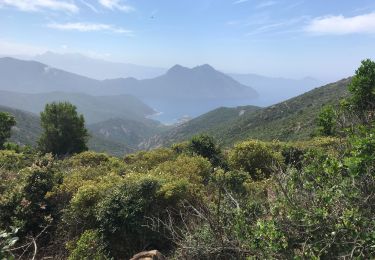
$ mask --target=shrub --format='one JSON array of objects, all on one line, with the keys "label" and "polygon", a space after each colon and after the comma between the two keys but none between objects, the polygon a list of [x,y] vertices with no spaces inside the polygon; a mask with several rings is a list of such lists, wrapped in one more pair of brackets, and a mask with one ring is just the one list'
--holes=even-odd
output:
[{"label": "shrub", "polygon": [[254,180],[259,180],[267,178],[271,175],[272,171],[272,167],[280,163],[281,161],[281,155],[271,150],[271,149],[266,143],[259,141],[255,140],[251,140],[236,144],[229,154],[229,158],[230,164],[234,169],[241,170],[248,172]]},{"label": "shrub", "polygon": [[109,162],[110,158],[107,154],[102,153],[98,153],[90,151],[86,151],[88,152],[83,152],[75,155],[70,158],[69,161],[72,165],[73,166],[77,167],[78,166],[95,167],[101,165],[102,163],[106,163]]},{"label": "shrub", "polygon": [[195,136],[191,139],[191,140],[189,144],[189,149],[193,154],[201,156],[208,159],[212,164],[212,165],[216,167],[220,166],[222,167],[226,167],[226,164],[222,155],[220,149],[213,138],[213,137],[203,134]]},{"label": "shrub", "polygon": [[301,171],[291,170],[279,176],[280,185],[278,190],[277,201],[274,208],[275,218],[290,242],[289,247],[298,256],[304,258],[329,258],[346,257],[367,258],[375,255],[374,223],[373,218],[375,211],[375,201],[371,191],[375,189],[375,181],[373,173],[375,162],[375,145],[372,133],[368,133],[361,137],[356,137],[350,141],[351,144],[343,155],[337,158],[322,151],[317,151],[311,156],[309,161],[305,161]]},{"label": "shrub", "polygon": [[160,148],[161,149],[157,149],[149,151],[143,151],[133,154],[125,156],[124,160],[130,167],[133,171],[138,172],[145,172],[152,169],[153,168],[164,162],[175,159],[176,155],[172,149]]},{"label": "shrub", "polygon": [[26,157],[23,153],[19,153],[14,151],[8,150],[0,150],[0,170],[6,170],[10,171],[12,170],[17,171],[27,166],[29,163]]},{"label": "shrub", "polygon": [[82,260],[80,259],[89,260],[102,260],[109,259],[105,252],[105,248],[104,243],[101,238],[100,232],[96,230],[86,230],[80,237],[76,243],[69,243],[68,249],[71,252],[68,258],[70,260]]},{"label": "shrub", "polygon": [[208,179],[209,179],[211,170],[211,166],[210,162],[206,159],[200,156],[193,156],[193,157],[185,155],[180,155],[176,160],[172,161],[168,161],[160,164],[154,169],[151,171],[156,175],[169,175],[175,178],[186,178],[190,183],[198,184],[207,183]]},{"label": "shrub", "polygon": [[56,182],[55,176],[54,163],[52,157],[47,155],[37,160],[33,165],[22,170],[14,177],[7,188],[2,193],[2,198],[0,201],[0,224],[4,226],[17,226],[23,234],[32,234],[36,235],[42,228],[50,223],[52,211],[49,201],[46,196],[47,193],[52,190]]}]

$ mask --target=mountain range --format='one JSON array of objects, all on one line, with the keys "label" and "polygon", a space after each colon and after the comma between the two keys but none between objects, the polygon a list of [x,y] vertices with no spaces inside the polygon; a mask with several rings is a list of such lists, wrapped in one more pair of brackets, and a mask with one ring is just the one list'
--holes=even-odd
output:
[{"label": "mountain range", "polygon": [[77,53],[72,53],[60,54],[49,51],[31,58],[33,60],[38,61],[51,67],[53,67],[73,73],[99,80],[118,78],[122,78],[133,77],[139,79],[153,78],[161,75],[165,73],[167,69],[155,67],[144,66],[128,63],[112,62],[101,59],[96,59]]},{"label": "mountain range", "polygon": [[0,90],[24,93],[64,92],[69,93],[83,93],[96,96],[109,96],[131,94],[158,111],[163,113],[157,119],[166,122],[173,122],[186,115],[194,117],[222,105],[233,106],[249,103],[257,97],[257,93],[251,88],[241,84],[224,74],[207,65],[199,66],[191,69],[176,65],[169,70],[164,75],[151,79],[138,80],[134,78],[122,78],[106,80],[96,80],[54,68],[38,62],[20,60],[12,58],[0,58]]},{"label": "mountain range", "polygon": [[[76,105],[79,112],[85,116],[90,135],[89,148],[98,151],[103,151],[119,155],[141,149],[148,149],[186,140],[199,133],[207,133],[214,136],[224,145],[230,145],[237,141],[249,138],[289,140],[307,138],[314,133],[315,117],[323,105],[337,102],[348,94],[346,87],[351,78],[311,90],[301,95],[273,105],[264,107],[250,105],[264,102],[266,104],[276,102],[281,98],[311,89],[318,82],[313,79],[292,80],[277,78],[273,79],[252,74],[228,76],[207,64],[191,68],[175,65],[163,74],[151,79],[119,78],[115,79],[97,80],[55,68],[36,61],[28,61],[11,58],[0,58],[0,111],[6,111],[16,116],[17,124],[13,131],[12,140],[18,143],[34,145],[41,132],[39,114],[47,103],[55,101],[68,101]],[[183,123],[168,126],[157,121],[176,123],[179,118],[183,118]],[[257,87],[253,88],[239,82],[251,83]],[[278,82],[283,82],[277,90],[273,90]],[[186,119],[190,117],[196,117],[190,121]]]},{"label": "mountain range", "polygon": [[[130,77],[138,79],[151,79],[162,75],[166,73],[168,69],[136,65],[135,64],[111,62],[101,59],[88,57],[84,55],[75,53],[70,53],[60,54],[52,52],[47,52],[30,58],[34,60],[38,61],[52,67],[99,80],[119,78],[126,78]],[[259,94],[257,98],[252,101],[252,104],[263,106],[268,106],[299,95],[316,87],[323,85],[324,82],[311,77],[307,77],[300,79],[294,79],[279,77],[271,77],[250,73],[245,74],[226,74],[243,85],[252,87]]]}]

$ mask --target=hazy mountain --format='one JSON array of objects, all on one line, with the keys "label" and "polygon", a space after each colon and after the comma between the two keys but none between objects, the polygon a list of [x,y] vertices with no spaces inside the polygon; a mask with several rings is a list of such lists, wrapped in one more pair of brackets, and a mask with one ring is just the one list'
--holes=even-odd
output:
[{"label": "hazy mountain", "polygon": [[156,78],[143,80],[127,79],[111,80],[109,84],[118,84],[119,81],[123,81],[127,93],[134,95],[138,97],[154,108],[164,113],[158,119],[165,121],[174,121],[186,115],[191,116],[197,116],[212,109],[222,106],[236,106],[251,103],[258,95],[254,89],[241,84],[225,74],[218,71],[206,64],[207,65],[198,66],[190,69],[179,65],[176,65],[167,71],[167,73]]},{"label": "hazy mountain", "polygon": [[351,78],[317,88],[299,96],[265,108],[258,108],[253,106],[249,106],[234,108],[222,108],[214,110],[177,127],[163,133],[150,139],[144,148],[151,148],[186,140],[199,133],[207,133],[215,137],[221,144],[230,145],[234,143],[248,138],[252,138],[264,140],[287,140],[308,139],[314,131],[316,126],[316,118],[323,105],[330,104],[335,104],[342,98],[348,95],[347,86]]},{"label": "hazy mountain", "polygon": [[123,85],[127,82],[126,78],[120,81],[116,80],[112,81],[102,81],[96,80],[76,74],[57,69],[35,61],[20,60],[12,58],[7,57],[3,58],[0,58],[0,90],[13,91],[23,93],[40,93],[56,91],[63,92],[85,93],[92,95],[116,95],[127,94]]},{"label": "hazy mountain", "polygon": [[56,101],[68,101],[77,106],[78,112],[84,115],[87,123],[94,123],[114,118],[119,118],[137,120],[144,120],[145,117],[155,113],[155,111],[135,97],[129,95],[109,96],[92,96],[80,93],[73,93],[55,92],[31,94],[25,94],[0,90],[0,105],[11,107],[39,114],[44,108],[46,104]]},{"label": "hazy mountain", "polygon": [[165,73],[166,69],[153,67],[143,66],[127,63],[120,63],[91,58],[80,54],[69,53],[65,54],[59,54],[51,52],[47,52],[43,54],[35,56],[33,59],[40,62],[56,68],[81,75],[98,80],[133,77],[139,79],[153,78]]},{"label": "hazy mountain", "polygon": [[0,58],[0,89],[3,90],[14,91],[26,93],[36,93],[56,91],[71,92],[80,92],[97,95],[104,94],[108,91],[102,87],[101,82],[81,76],[53,68],[39,62],[20,60],[12,58]]},{"label": "hazy mountain", "polygon": [[0,90],[13,91],[27,93],[38,93],[54,91],[84,93],[94,95],[112,95],[131,94],[139,98],[153,108],[163,113],[158,119],[167,122],[174,122],[184,116],[196,116],[221,106],[237,106],[251,103],[258,95],[253,89],[241,84],[224,74],[207,65],[198,66],[191,69],[176,65],[163,75],[152,79],[138,80],[134,78],[123,78],[100,81],[50,67],[39,62],[18,60],[11,58],[0,58]]},{"label": "hazy mountain", "polygon": [[314,78],[308,77],[301,79],[293,79],[268,77],[255,74],[230,74],[230,76],[242,84],[250,86],[256,90],[259,94],[259,98],[252,103],[254,104],[264,106],[268,106],[299,95],[304,93],[314,88],[322,85],[322,82]]}]

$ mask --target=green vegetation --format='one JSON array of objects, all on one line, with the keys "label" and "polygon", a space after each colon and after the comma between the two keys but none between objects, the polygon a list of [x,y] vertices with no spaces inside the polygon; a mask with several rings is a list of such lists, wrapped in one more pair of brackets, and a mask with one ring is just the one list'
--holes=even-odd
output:
[{"label": "green vegetation", "polygon": [[10,141],[22,145],[30,145],[34,146],[37,144],[37,140],[40,136],[41,132],[42,132],[40,124],[40,118],[36,115],[20,110],[2,106],[0,106],[0,111],[3,112],[8,113],[14,116],[16,121],[16,126],[12,128]]},{"label": "green vegetation", "polygon": [[[251,139],[239,142],[224,151],[209,135],[198,135],[186,142],[174,144],[171,148],[162,148],[129,154],[122,159],[90,151],[86,151],[62,157],[46,154],[20,147],[9,146],[0,151],[0,187],[0,256],[4,258],[46,259],[128,259],[134,254],[144,250],[157,249],[171,259],[375,259],[375,173],[375,123],[372,116],[374,112],[372,107],[366,106],[358,107],[354,96],[368,86],[354,80],[350,89],[351,96],[340,102],[340,106],[325,108],[322,114],[315,113],[318,123],[311,129],[336,130],[332,133],[339,136],[327,136],[325,131],[319,132],[325,136],[296,141],[261,141]],[[361,66],[368,72],[355,77],[372,78],[372,64],[365,61]],[[77,119],[74,107],[69,106],[72,117]],[[341,123],[344,116],[346,124]]]},{"label": "green vegetation", "polygon": [[0,149],[4,147],[3,146],[5,142],[11,135],[11,129],[16,123],[14,116],[11,115],[7,113],[1,112],[0,113]]},{"label": "green vegetation", "polygon": [[234,108],[221,108],[210,112],[197,118],[192,120],[181,126],[161,134],[160,138],[156,138],[148,147],[158,146],[161,144],[168,145],[172,143],[184,141],[190,139],[192,136],[203,133],[208,134],[216,138],[221,145],[230,146],[239,141],[250,139],[258,139],[266,141],[271,141],[276,139],[284,141],[295,140],[308,140],[315,134],[316,128],[316,116],[324,105],[337,105],[341,99],[348,96],[348,85],[352,80],[349,78],[313,90],[299,96],[269,107],[264,108],[260,108],[249,106]]},{"label": "green vegetation", "polygon": [[321,135],[327,136],[331,136],[335,134],[335,133],[336,117],[335,112],[333,107],[329,105],[323,107],[318,117],[318,123],[317,121],[318,127],[318,133]]},{"label": "green vegetation", "polygon": [[86,144],[88,137],[88,133],[85,127],[85,123],[83,115],[78,115],[75,106],[66,102],[61,103],[55,103],[47,104],[44,111],[41,114],[41,124],[44,131],[43,132],[38,144],[41,151],[47,153],[51,153],[55,155],[67,155],[84,151],[88,149]]},{"label": "green vegetation", "polygon": [[349,84],[349,89],[352,94],[350,99],[350,103],[356,112],[363,112],[360,116],[361,119],[367,122],[372,120],[373,114],[369,115],[369,113],[374,111],[375,107],[375,62],[368,59],[361,62],[361,66],[357,69],[354,77],[350,85]]},{"label": "green vegetation", "polygon": [[[147,143],[147,139],[164,131],[169,128],[150,120],[137,121],[133,120],[117,119],[112,119],[104,122],[88,125],[87,126],[90,136],[88,143],[89,149],[99,152],[106,152],[119,157],[124,155],[124,153],[132,153],[140,149],[137,145]],[[31,113],[20,110],[2,106],[0,106],[0,111],[12,114],[16,119],[17,124],[12,130],[10,141],[20,145],[36,146],[42,131],[40,124],[40,119],[38,116]]]}]

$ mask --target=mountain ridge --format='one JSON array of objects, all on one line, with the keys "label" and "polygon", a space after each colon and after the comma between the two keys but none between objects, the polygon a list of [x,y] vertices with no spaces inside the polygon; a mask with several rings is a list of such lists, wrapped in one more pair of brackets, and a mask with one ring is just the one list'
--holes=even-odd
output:
[{"label": "mountain ridge", "polygon": [[188,68],[177,65],[173,67],[166,73],[158,77],[151,79],[138,80],[134,78],[122,78],[99,81],[76,74],[53,68],[41,63],[33,61],[24,61],[11,58],[0,58],[0,90],[13,91],[24,93],[39,93],[57,91],[89,94],[94,96],[131,94],[163,114],[155,119],[167,122],[176,121],[186,115],[194,117],[220,106],[235,106],[249,104],[257,97],[256,91],[236,81],[230,77],[208,65],[204,65]]},{"label": "mountain ridge", "polygon": [[156,113],[153,109],[134,97],[129,95],[107,96],[93,96],[82,93],[69,93],[61,92],[35,93],[31,94],[6,91],[0,90],[0,105],[6,106],[31,112],[37,114],[42,111],[47,103],[66,101],[73,103],[77,108],[78,112],[84,115],[87,123],[94,123],[107,120],[116,117],[142,121],[144,121],[146,117]]},{"label": "mountain ridge", "polygon": [[[233,108],[221,108],[211,111],[153,138],[143,147],[148,149],[163,146],[167,146],[175,142],[185,141],[197,134],[209,134],[216,138],[220,144],[227,146],[246,139],[258,139],[270,141],[275,139],[283,141],[308,139],[313,135],[316,125],[316,118],[320,110],[324,105],[331,104],[337,104],[341,98],[347,97],[349,94],[347,87],[352,78],[348,78],[319,87],[296,97],[289,99],[274,105],[263,108],[253,106],[249,106]],[[215,120],[216,117],[223,120]],[[241,113],[242,109],[246,112]],[[227,116],[222,117],[223,113]]]},{"label": "mountain ridge", "polygon": [[81,75],[98,80],[102,80],[122,77],[120,78],[134,77],[138,79],[154,78],[165,73],[166,69],[162,68],[140,65],[129,63],[117,62],[109,61],[97,58],[93,58],[77,53],[67,53],[61,54],[48,51],[44,53],[31,58],[38,61],[39,61],[50,66]]}]

